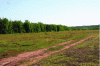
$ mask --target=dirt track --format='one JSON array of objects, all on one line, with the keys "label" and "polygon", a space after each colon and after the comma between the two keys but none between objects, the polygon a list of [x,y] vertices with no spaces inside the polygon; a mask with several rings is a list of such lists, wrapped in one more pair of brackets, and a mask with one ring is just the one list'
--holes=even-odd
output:
[{"label": "dirt track", "polygon": [[[18,64],[19,61],[25,61],[29,59],[31,62],[28,62],[30,63],[19,65],[22,66],[26,66],[26,65],[31,63],[35,63],[35,62],[47,57],[47,56],[51,56],[50,55],[55,53],[58,52],[59,52],[67,48],[71,48],[70,47],[82,42],[88,39],[89,38],[90,38],[94,35],[91,35],[91,36],[81,40],[72,44],[66,46],[59,50],[54,51],[50,51],[46,52],[44,51],[48,49],[48,48],[36,50],[37,51],[28,52],[20,54],[18,54],[18,55],[14,57],[10,57],[6,58],[0,60],[0,66],[10,66]],[[68,43],[69,43],[73,40],[69,41],[57,44],[54,46],[51,47],[56,47],[56,46],[65,44]]]}]

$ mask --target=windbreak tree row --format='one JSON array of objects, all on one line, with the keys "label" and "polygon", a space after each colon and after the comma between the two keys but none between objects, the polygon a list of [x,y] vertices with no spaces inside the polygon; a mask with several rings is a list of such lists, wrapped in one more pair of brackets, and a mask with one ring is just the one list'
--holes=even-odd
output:
[{"label": "windbreak tree row", "polygon": [[80,27],[69,27],[62,25],[48,24],[44,24],[40,22],[36,23],[31,23],[27,20],[24,21],[26,22],[18,21],[14,20],[16,21],[10,21],[6,18],[1,19],[0,17],[0,34],[6,34],[19,33],[32,33],[45,32],[59,31],[64,31],[77,30],[98,30],[99,29],[99,25],[92,26]]},{"label": "windbreak tree row", "polygon": [[63,31],[68,29],[68,27],[66,26],[58,25],[50,24],[52,25],[48,24],[44,24],[40,22],[36,23],[31,23],[27,20],[26,19],[24,23],[20,21],[15,21],[17,20],[13,21],[10,21],[6,18],[1,19],[0,17],[0,34],[6,34],[19,33],[32,33],[45,32],[58,31]]}]

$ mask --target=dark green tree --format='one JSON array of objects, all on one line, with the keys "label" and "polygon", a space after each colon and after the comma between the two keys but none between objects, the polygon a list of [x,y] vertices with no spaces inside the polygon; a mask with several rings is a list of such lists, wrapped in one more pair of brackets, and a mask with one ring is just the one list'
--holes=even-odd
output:
[{"label": "dark green tree", "polygon": [[13,30],[13,26],[12,21],[9,21],[8,32],[10,34],[14,33]]},{"label": "dark green tree", "polygon": [[53,24],[51,26],[52,31],[57,31],[57,26]]},{"label": "dark green tree", "polygon": [[34,33],[34,27],[33,29],[34,25],[35,24],[31,23],[30,26],[31,33]]},{"label": "dark green tree", "polygon": [[41,32],[45,32],[46,27],[43,23],[39,22],[38,23],[40,26]]},{"label": "dark green tree", "polygon": [[49,32],[52,30],[50,25],[47,24],[46,27],[46,31]]},{"label": "dark green tree", "polygon": [[24,29],[25,29],[26,33],[30,33],[31,31],[30,22],[27,20],[26,19],[23,25]]},{"label": "dark green tree", "polygon": [[35,26],[37,34],[39,32],[41,32],[40,23],[36,23],[36,26]]},{"label": "dark green tree", "polygon": [[57,31],[64,31],[64,27],[61,25],[57,25]]},{"label": "dark green tree", "polygon": [[3,34],[7,34],[9,23],[7,18],[6,18],[1,19],[0,17],[0,33]]}]

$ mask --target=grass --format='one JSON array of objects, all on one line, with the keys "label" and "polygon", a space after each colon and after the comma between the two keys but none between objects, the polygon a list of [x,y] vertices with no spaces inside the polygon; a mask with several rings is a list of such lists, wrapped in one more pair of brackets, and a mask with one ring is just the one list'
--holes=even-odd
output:
[{"label": "grass", "polygon": [[20,33],[14,34],[0,34],[0,59],[11,56],[14,56],[20,53],[32,51],[48,47],[50,47],[58,43],[67,41],[71,40],[75,40],[77,41],[85,38],[93,34],[97,34],[100,32],[97,30],[91,30],[87,31],[87,30],[85,31],[66,31],[54,32],[50,32],[34,33],[22,33],[18,34]]},{"label": "grass", "polygon": [[99,36],[98,35],[96,36],[97,35],[93,36],[94,37],[90,38],[84,42],[81,43],[76,45],[77,46],[74,46],[61,52],[54,54],[53,55],[41,60],[42,61],[37,61],[39,62],[35,63],[28,66],[36,66],[34,65],[43,66],[99,66]]},{"label": "grass", "polygon": [[66,44],[62,45],[61,45],[54,47],[52,47],[46,50],[47,51],[53,51],[58,50],[64,47]]}]

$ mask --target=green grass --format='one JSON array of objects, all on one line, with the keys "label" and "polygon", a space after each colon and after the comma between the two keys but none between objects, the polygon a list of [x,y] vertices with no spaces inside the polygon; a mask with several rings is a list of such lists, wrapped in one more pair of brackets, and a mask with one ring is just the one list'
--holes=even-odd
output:
[{"label": "green grass", "polygon": [[54,54],[53,55],[41,60],[42,61],[38,61],[38,62],[31,65],[28,66],[35,66],[33,65],[44,66],[99,66],[99,41],[98,43],[99,39],[99,36],[98,35],[96,36],[97,35],[93,36],[94,37],[90,38],[84,42],[81,43],[76,45],[77,46],[70,47],[70,48],[58,53]]},{"label": "green grass", "polygon": [[64,47],[66,44],[62,45],[61,45],[54,47],[52,47],[46,50],[47,51],[51,51],[58,50]]},{"label": "green grass", "polygon": [[100,32],[97,30],[90,30],[88,31],[67,31],[53,32],[49,32],[35,33],[24,33],[10,34],[0,34],[0,59],[7,57],[16,55],[20,53],[32,51],[48,47],[50,47],[58,43],[67,41],[71,40],[75,40],[77,41],[85,38],[93,34],[97,34]]}]

